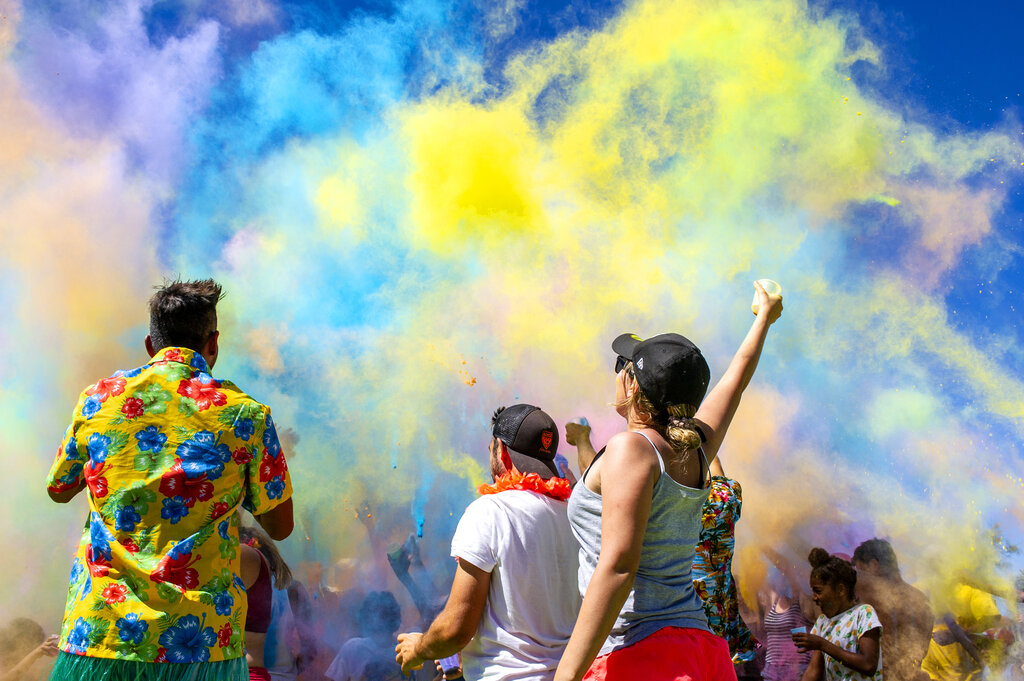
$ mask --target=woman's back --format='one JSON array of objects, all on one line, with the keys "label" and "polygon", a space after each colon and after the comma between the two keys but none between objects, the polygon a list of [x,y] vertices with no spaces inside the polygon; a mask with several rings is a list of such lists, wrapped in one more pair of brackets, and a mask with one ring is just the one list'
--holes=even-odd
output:
[{"label": "woman's back", "polygon": [[[708,489],[698,490],[681,485],[666,474],[663,460],[647,433],[641,433],[658,458],[660,473],[654,485],[648,522],[645,531],[638,569],[632,589],[600,654],[631,644],[666,626],[708,629],[702,606],[692,585],[691,568],[700,529],[700,511],[708,494]],[[601,545],[602,495],[587,486],[587,473],[576,486],[570,498],[568,512],[574,535],[580,543],[580,591],[585,591],[596,567]]]}]

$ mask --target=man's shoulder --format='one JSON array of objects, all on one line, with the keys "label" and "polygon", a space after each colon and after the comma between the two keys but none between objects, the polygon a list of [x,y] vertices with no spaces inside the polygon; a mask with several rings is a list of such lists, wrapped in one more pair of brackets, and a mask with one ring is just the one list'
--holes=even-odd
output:
[{"label": "man's shoulder", "polygon": [[567,516],[567,506],[566,502],[550,498],[535,492],[524,490],[507,490],[496,494],[483,495],[470,503],[465,512],[467,516],[513,517],[520,518],[527,517],[534,518],[547,515],[556,516]]}]

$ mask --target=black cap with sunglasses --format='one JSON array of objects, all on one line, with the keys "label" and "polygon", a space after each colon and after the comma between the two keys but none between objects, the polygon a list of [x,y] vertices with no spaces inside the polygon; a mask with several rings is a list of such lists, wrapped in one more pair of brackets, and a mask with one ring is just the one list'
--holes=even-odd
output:
[{"label": "black cap with sunglasses", "polygon": [[630,361],[633,365],[633,373],[641,390],[656,408],[663,410],[679,405],[699,406],[705,395],[710,381],[710,369],[699,349],[687,338],[675,333],[660,334],[645,340],[629,333],[618,336],[612,343],[612,348],[618,355],[615,368],[617,374]]}]

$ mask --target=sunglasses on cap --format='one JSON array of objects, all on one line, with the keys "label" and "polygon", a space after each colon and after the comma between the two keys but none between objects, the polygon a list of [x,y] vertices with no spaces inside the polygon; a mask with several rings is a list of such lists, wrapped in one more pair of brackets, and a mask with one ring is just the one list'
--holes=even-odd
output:
[{"label": "sunglasses on cap", "polygon": [[618,354],[616,361],[614,370],[616,374],[617,374],[631,362],[631,360]]}]

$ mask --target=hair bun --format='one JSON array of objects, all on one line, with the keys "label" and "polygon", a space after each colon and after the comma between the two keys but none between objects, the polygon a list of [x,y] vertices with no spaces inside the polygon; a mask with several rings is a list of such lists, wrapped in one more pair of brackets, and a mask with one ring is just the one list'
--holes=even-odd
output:
[{"label": "hair bun", "polygon": [[815,568],[827,564],[832,556],[824,549],[819,547],[815,547],[811,551],[808,557],[808,560],[811,566]]}]

